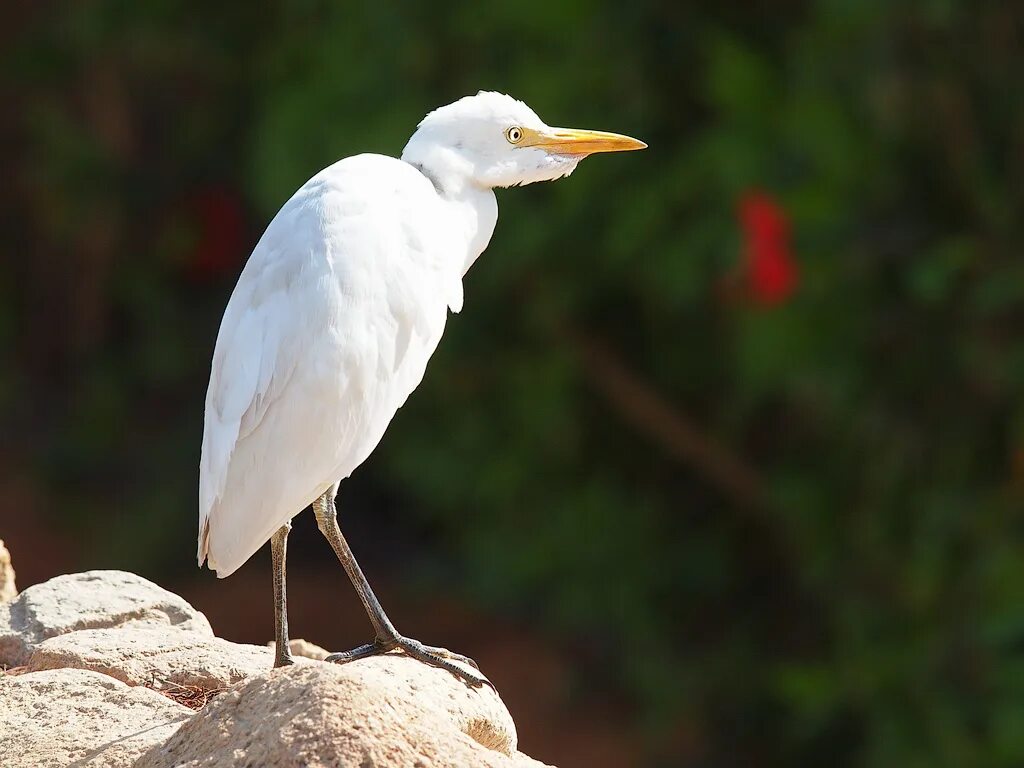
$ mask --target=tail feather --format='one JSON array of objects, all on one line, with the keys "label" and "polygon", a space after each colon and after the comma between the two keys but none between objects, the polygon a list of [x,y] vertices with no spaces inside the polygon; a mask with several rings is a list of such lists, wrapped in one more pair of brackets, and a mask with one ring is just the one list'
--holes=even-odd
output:
[{"label": "tail feather", "polygon": [[202,568],[207,558],[209,550],[209,542],[210,526],[208,517],[203,520],[198,541],[197,558],[198,566]]}]

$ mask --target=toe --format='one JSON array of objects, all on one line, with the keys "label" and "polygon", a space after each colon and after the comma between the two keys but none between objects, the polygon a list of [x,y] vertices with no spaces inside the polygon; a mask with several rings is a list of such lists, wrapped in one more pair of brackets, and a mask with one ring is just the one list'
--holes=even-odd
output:
[{"label": "toe", "polygon": [[447,648],[441,647],[428,646],[411,639],[407,639],[411,643],[416,644],[420,651],[445,659],[465,664],[479,670],[479,665],[470,657],[451,651]]},{"label": "toe", "polygon": [[441,657],[465,664],[479,670],[479,666],[475,660],[469,657],[449,650],[444,648],[432,648],[428,647],[427,650],[432,652]]},{"label": "toe", "polygon": [[323,661],[334,663],[341,664],[363,658],[383,652],[384,648],[375,643],[368,643],[348,651],[329,654]]},{"label": "toe", "polygon": [[404,637],[399,639],[397,644],[405,653],[425,663],[436,666],[449,672],[475,688],[487,685],[493,688],[492,684],[485,678],[470,671],[459,665],[459,663],[464,663],[478,669],[475,663],[467,657],[452,653],[446,649],[426,646],[418,641]]}]

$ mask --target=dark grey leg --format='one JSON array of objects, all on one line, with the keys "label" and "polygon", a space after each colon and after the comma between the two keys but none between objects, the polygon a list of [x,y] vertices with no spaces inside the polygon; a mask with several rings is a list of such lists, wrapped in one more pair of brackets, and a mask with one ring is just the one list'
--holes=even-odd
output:
[{"label": "dark grey leg", "polygon": [[294,664],[290,651],[289,644],[286,596],[286,561],[287,539],[291,526],[289,521],[277,531],[271,538],[271,548],[273,567],[273,583],[275,614],[275,668]]},{"label": "dark grey leg", "polygon": [[472,673],[453,663],[452,660],[478,668],[477,664],[470,658],[441,648],[427,646],[416,640],[400,635],[385,613],[354,557],[337,523],[333,494],[329,491],[314,502],[313,507],[319,529],[327,539],[350,579],[364,607],[375,632],[375,641],[346,652],[332,654],[325,660],[337,663],[342,663],[399,648],[412,657],[429,664],[445,669],[474,687],[492,684],[483,677]]}]

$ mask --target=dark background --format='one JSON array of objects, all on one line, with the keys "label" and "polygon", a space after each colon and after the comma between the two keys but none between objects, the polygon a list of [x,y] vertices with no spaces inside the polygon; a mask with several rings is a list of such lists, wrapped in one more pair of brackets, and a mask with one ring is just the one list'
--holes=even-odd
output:
[{"label": "dark background", "polygon": [[[5,3],[0,14],[3,179],[0,185],[0,534],[11,548],[22,588],[66,570],[129,568],[189,597],[227,638],[263,643],[273,635],[267,551],[225,582],[194,568],[197,478],[206,379],[219,319],[240,268],[269,218],[300,183],[336,158],[365,150],[397,154],[426,111],[484,87],[525,99],[548,123],[620,131],[648,141],[647,152],[587,159],[570,180],[499,193],[500,220],[491,246],[466,278],[466,310],[452,321],[425,379],[369,462],[341,487],[341,523],[401,631],[476,656],[511,706],[525,751],[561,766],[1018,766],[1024,764],[1024,275],[1024,10],[1018,2],[823,0],[813,2],[522,0],[498,3],[97,1]],[[338,650],[369,640],[370,628],[308,512],[296,521],[290,572],[293,634]]]}]

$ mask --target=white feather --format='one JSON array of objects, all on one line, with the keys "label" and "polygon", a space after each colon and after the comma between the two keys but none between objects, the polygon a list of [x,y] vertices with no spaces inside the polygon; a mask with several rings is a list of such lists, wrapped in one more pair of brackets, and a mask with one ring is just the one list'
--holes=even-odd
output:
[{"label": "white feather", "polygon": [[427,178],[406,162],[381,156],[363,155],[340,161],[308,181],[275,216],[244,268],[226,309],[215,349],[207,398],[200,475],[199,558],[224,577],[238,568],[281,526],[334,484],[348,476],[373,451],[394,414],[419,382],[443,331],[447,309],[462,306],[461,278],[470,245],[469,228],[458,207],[443,200]]}]

